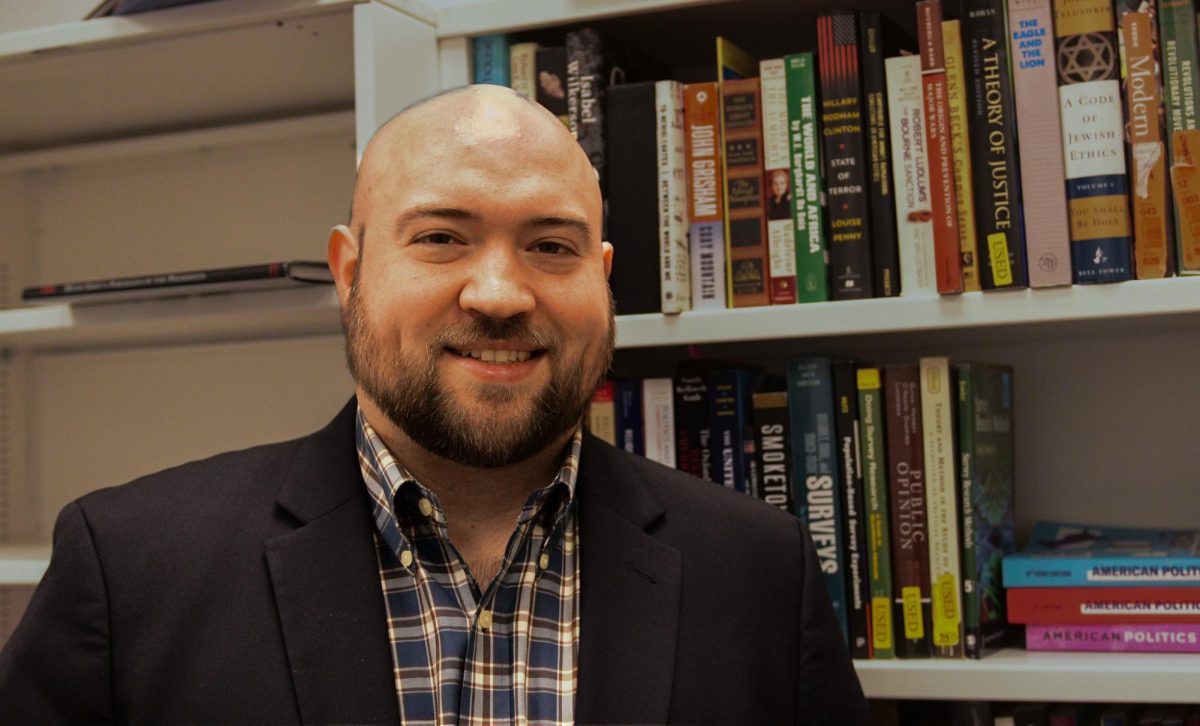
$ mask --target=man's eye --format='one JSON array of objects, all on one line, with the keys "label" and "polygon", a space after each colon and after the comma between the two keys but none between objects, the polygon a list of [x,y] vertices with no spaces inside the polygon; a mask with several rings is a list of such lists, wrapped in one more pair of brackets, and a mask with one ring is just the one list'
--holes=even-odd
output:
[{"label": "man's eye", "polygon": [[439,245],[446,245],[453,244],[457,242],[456,238],[447,233],[441,232],[433,232],[424,234],[414,240],[417,243]]},{"label": "man's eye", "polygon": [[554,241],[543,241],[536,244],[533,249],[540,253],[552,255],[564,255],[573,253],[571,248],[562,243]]}]

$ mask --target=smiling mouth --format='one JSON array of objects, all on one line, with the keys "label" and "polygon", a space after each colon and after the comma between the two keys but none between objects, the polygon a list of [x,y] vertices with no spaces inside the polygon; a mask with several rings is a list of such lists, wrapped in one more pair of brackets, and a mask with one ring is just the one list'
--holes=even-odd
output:
[{"label": "smiling mouth", "polygon": [[489,349],[485,348],[475,349],[466,349],[446,348],[451,352],[462,357],[470,357],[484,362],[505,364],[522,363],[545,354],[543,350],[532,350]]}]

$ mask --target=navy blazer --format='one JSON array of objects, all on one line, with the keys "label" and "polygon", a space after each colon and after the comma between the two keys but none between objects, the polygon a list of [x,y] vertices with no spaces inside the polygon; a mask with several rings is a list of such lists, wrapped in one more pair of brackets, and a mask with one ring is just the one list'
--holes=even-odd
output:
[{"label": "navy blazer", "polygon": [[[353,400],[327,427],[306,438],[215,456],[87,495],[65,507],[56,524],[52,560],[23,620],[0,655],[0,723],[119,722],[186,723],[397,723],[398,713],[367,496],[356,461]],[[577,716],[579,723],[870,723],[867,707],[825,592],[811,542],[797,520],[759,502],[615,449],[589,435],[584,439],[578,483],[581,572],[581,630]]]}]

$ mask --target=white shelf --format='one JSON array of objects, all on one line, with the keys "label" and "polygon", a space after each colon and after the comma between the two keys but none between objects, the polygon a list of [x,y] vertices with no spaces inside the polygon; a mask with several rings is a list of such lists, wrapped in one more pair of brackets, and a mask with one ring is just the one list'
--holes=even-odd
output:
[{"label": "white shelf", "polygon": [[936,298],[900,298],[847,301],[684,313],[679,315],[648,314],[624,316],[618,324],[619,347],[626,348],[797,338],[852,336],[1007,327],[1023,331],[1038,325],[1069,324],[1076,332],[1082,327],[1101,329],[1131,322],[1141,327],[1156,317],[1193,316],[1200,322],[1200,278],[1173,278],[1162,280],[1133,281],[1112,285],[1087,285],[1047,289],[974,293]]},{"label": "white shelf", "polygon": [[27,545],[0,545],[0,585],[34,585],[38,583],[46,571],[49,561],[51,550],[50,546]]},{"label": "white shelf", "polygon": [[603,2],[581,2],[577,0],[523,0],[519,3],[503,0],[482,0],[443,8],[436,13],[437,36],[443,38],[519,31],[568,23],[576,24],[631,14],[637,14],[716,3],[724,0],[607,0]]},{"label": "white shelf", "polygon": [[888,660],[854,661],[865,692],[869,698],[896,698],[950,700],[1096,701],[1117,702],[1194,703],[1200,696],[1200,655],[1184,654],[1098,653],[1033,653],[1012,647],[979,660]]},{"label": "white shelf", "polygon": [[38,351],[62,351],[147,345],[180,344],[302,336],[341,333],[340,317],[334,288],[325,284],[276,290],[219,293],[184,297],[73,306],[66,304],[0,311],[0,342],[9,342]]}]

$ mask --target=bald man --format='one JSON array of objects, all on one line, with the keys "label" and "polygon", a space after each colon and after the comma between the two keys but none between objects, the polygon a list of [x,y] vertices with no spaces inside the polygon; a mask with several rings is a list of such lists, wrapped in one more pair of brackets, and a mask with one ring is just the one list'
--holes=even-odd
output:
[{"label": "bald man", "polygon": [[758,502],[609,447],[581,430],[580,421],[614,351],[614,324],[607,282],[615,251],[601,236],[602,199],[588,158],[553,115],[508,89],[475,85],[418,103],[383,126],[366,148],[355,187],[350,224],[332,229],[327,250],[342,310],[355,397],[327,427],[303,439],[216,456],[85,496],[65,508],[56,524],[52,562],[20,626],[0,655],[0,723],[123,721],[161,723],[869,723],[866,706],[831,609],[809,538],[798,521]]}]

